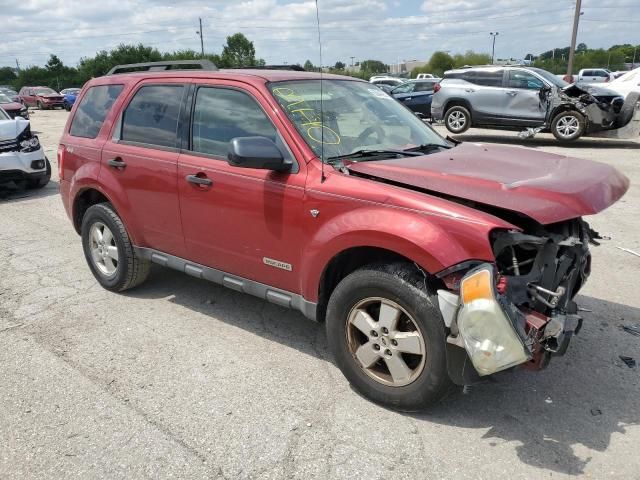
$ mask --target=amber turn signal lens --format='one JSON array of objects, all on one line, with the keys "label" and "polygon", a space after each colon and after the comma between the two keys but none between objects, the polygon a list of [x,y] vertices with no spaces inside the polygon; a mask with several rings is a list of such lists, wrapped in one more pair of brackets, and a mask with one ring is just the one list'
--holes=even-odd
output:
[{"label": "amber turn signal lens", "polygon": [[478,299],[493,299],[493,292],[491,284],[492,280],[492,273],[488,270],[481,270],[462,280],[460,288],[463,303],[466,304]]}]

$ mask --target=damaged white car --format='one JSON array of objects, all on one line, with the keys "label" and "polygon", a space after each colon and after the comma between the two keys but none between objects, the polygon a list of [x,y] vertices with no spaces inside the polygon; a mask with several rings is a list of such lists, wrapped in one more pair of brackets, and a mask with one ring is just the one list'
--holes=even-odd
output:
[{"label": "damaged white car", "polygon": [[42,188],[49,182],[51,174],[51,167],[37,136],[31,133],[30,122],[20,117],[12,119],[4,110],[0,109],[0,185],[12,183],[29,188]]}]

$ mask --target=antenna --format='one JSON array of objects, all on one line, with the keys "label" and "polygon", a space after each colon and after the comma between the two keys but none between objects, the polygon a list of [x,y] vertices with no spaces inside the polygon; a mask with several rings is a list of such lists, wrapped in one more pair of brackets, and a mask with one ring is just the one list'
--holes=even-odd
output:
[{"label": "antenna", "polygon": [[321,139],[321,183],[323,183],[326,179],[324,172],[324,122],[323,99],[323,74],[322,51],[320,25],[318,4],[318,0],[315,0],[316,12],[317,25],[318,37],[319,48],[320,66],[320,117]]}]

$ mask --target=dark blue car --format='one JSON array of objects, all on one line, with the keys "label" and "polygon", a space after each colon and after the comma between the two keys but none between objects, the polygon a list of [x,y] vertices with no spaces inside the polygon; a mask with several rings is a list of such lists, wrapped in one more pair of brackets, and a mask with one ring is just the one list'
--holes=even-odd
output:
[{"label": "dark blue car", "polygon": [[70,111],[72,107],[75,102],[77,96],[81,90],[80,88],[69,88],[61,91],[60,94],[64,95],[63,103],[65,110]]},{"label": "dark blue car", "polygon": [[431,114],[431,102],[434,91],[434,87],[441,79],[431,78],[429,79],[411,80],[392,89],[389,94],[412,111],[423,114],[426,117],[430,118]]}]

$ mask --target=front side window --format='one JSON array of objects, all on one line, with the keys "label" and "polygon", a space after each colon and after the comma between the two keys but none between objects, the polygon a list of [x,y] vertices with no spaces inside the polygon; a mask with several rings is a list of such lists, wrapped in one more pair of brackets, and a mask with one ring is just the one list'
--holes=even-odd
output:
[{"label": "front side window", "polygon": [[409,93],[413,92],[416,87],[416,83],[412,82],[407,82],[409,83],[402,84],[394,88],[392,91],[393,94],[398,94]]},{"label": "front side window", "polygon": [[538,78],[532,74],[525,71],[512,70],[508,72],[507,88],[527,89],[538,90],[544,87],[544,83]]},{"label": "front side window", "polygon": [[227,157],[230,140],[237,137],[245,137],[260,136],[268,138],[276,143],[280,142],[274,126],[254,99],[247,94],[239,91],[227,88],[203,87],[197,90],[192,127],[192,151],[225,158]]},{"label": "front side window", "polygon": [[75,113],[70,129],[70,135],[78,137],[91,138],[96,138],[109,111],[123,89],[123,85],[103,85],[89,88],[80,102]]},{"label": "front side window", "polygon": [[140,88],[136,93],[124,112],[122,121],[121,134],[121,140],[131,142],[173,148],[178,148],[178,138],[177,134],[178,122],[184,87],[180,85],[148,85]]},{"label": "front side window", "polygon": [[319,80],[298,80],[271,83],[269,87],[274,97],[302,137],[318,157],[324,160],[362,150],[379,149],[403,149],[435,144],[447,147],[446,141],[411,112],[397,101],[370,83],[350,80],[322,80],[322,88]]}]

